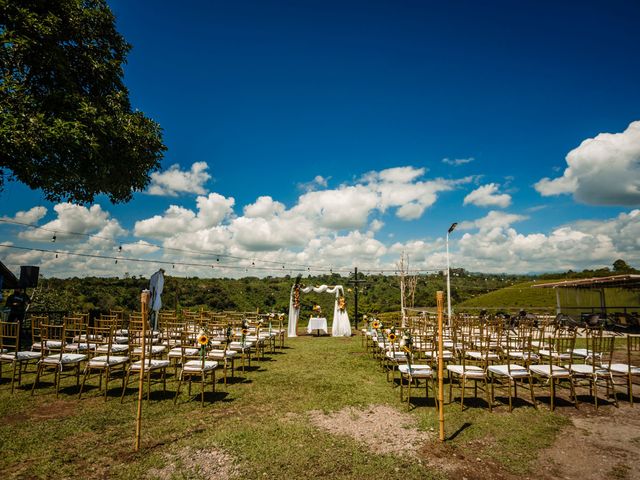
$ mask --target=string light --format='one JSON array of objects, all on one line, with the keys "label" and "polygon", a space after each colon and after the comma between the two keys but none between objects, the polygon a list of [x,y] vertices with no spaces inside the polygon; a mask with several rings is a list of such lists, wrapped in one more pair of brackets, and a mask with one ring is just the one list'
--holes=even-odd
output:
[{"label": "string light", "polygon": [[[157,248],[162,250],[194,254],[208,256],[216,256],[216,261],[219,262],[219,258],[223,257],[234,260],[248,260],[251,258],[209,252],[170,247],[142,240],[138,243]],[[8,219],[0,218],[0,223],[10,224],[52,232],[54,233],[52,241],[55,243],[57,231],[46,227],[19,221]],[[67,230],[63,233],[70,235],[74,235],[101,239],[115,242],[116,238],[81,232]],[[276,265],[282,262],[275,260],[262,260],[253,258],[252,265],[254,268],[256,261],[266,264]],[[300,267],[307,268],[307,265],[295,263],[287,264],[293,267]],[[326,266],[313,266],[314,270],[323,271],[327,270]],[[261,268],[265,270],[273,270],[268,268]],[[344,271],[347,272],[346,268]]]}]

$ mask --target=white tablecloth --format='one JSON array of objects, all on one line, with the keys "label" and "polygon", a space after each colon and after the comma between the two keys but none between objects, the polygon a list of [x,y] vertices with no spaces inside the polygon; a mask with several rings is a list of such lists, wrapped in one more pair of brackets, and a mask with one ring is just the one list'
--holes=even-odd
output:
[{"label": "white tablecloth", "polygon": [[323,317],[311,317],[308,324],[307,329],[307,333],[312,333],[313,330],[322,330],[326,335],[328,332],[327,319]]}]

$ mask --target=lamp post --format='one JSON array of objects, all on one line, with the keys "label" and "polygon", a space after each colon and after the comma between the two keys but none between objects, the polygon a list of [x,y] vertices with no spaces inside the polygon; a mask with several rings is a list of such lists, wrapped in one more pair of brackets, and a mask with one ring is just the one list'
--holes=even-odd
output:
[{"label": "lamp post", "polygon": [[449,228],[446,235],[446,247],[447,269],[447,309],[448,325],[451,326],[451,305],[450,282],[450,271],[449,248],[449,236],[455,229],[457,225],[457,222],[453,222]]}]

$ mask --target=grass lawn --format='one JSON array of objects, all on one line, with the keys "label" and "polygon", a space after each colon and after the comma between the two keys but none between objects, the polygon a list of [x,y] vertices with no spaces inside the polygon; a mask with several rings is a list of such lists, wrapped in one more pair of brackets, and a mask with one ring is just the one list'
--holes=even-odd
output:
[{"label": "grass lawn", "polygon": [[[528,474],[533,467],[539,450],[550,445],[558,432],[569,421],[560,413],[552,413],[545,407],[535,410],[523,401],[510,414],[503,405],[489,413],[486,403],[470,401],[470,406],[462,413],[459,404],[446,405],[446,431],[449,438],[444,447],[437,442],[438,418],[432,401],[418,400],[410,413],[399,400],[399,390],[389,383],[377,364],[361,345],[360,338],[302,337],[287,340],[285,349],[268,355],[264,361],[252,361],[252,371],[236,373],[237,381],[225,387],[219,382],[215,394],[208,393],[204,409],[200,405],[199,396],[189,397],[184,388],[176,406],[172,400],[177,382],[170,376],[167,397],[163,398],[160,384],[154,387],[151,403],[145,404],[141,452],[133,453],[137,393],[133,387],[128,390],[124,404],[120,404],[118,382],[114,382],[106,403],[96,387],[86,390],[78,401],[74,379],[67,379],[57,401],[51,384],[43,383],[32,398],[30,390],[34,375],[23,377],[23,386],[12,396],[5,376],[0,385],[0,471],[4,478],[208,478],[213,464],[226,465],[231,469],[215,477],[260,478],[351,478],[404,479],[447,478],[453,474],[421,460],[429,451],[437,451],[441,457],[463,452],[487,461],[512,474]],[[382,453],[351,435],[333,433],[313,422],[311,417],[342,411],[349,407],[365,412],[379,405],[388,406],[407,416],[414,427],[389,424],[384,416],[375,419],[376,425],[389,435],[400,435],[412,428],[425,435],[426,440],[406,442],[405,449],[411,456],[399,452]]]}]

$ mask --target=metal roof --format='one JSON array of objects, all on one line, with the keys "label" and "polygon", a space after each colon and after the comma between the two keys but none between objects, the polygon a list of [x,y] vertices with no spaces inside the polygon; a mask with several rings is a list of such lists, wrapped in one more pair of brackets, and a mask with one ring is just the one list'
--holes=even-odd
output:
[{"label": "metal roof", "polygon": [[640,275],[634,274],[628,274],[626,275],[619,275],[604,277],[596,277],[563,281],[559,282],[544,283],[533,285],[534,288],[572,288],[589,289],[612,288],[640,289]]}]

